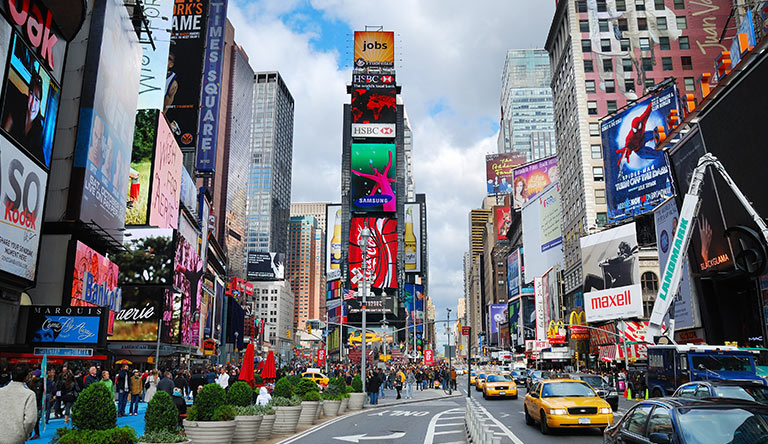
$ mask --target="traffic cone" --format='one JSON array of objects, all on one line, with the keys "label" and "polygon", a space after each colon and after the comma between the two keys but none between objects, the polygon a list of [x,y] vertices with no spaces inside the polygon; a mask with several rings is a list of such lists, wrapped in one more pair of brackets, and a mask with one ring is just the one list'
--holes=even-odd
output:
[{"label": "traffic cone", "polygon": [[628,397],[627,387],[625,386],[624,392],[623,394],[626,399],[630,399]]},{"label": "traffic cone", "polygon": [[627,395],[626,399],[631,401],[632,399],[631,395],[631,391],[628,387],[626,390],[627,391]]},{"label": "traffic cone", "polygon": [[649,395],[647,387],[645,390],[645,400],[648,400],[649,399]]}]

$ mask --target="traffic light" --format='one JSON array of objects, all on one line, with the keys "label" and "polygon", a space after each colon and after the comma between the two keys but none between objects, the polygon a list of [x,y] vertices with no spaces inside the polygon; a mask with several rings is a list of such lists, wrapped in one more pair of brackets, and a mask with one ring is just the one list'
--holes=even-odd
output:
[{"label": "traffic light", "polygon": [[289,328],[286,332],[286,334],[287,338],[291,338],[291,331]]},{"label": "traffic light", "polygon": [[312,333],[312,329],[311,325],[308,324],[307,327],[307,333],[311,335]]},{"label": "traffic light", "polygon": [[579,354],[577,350],[575,353],[575,360],[578,361],[579,359]]}]

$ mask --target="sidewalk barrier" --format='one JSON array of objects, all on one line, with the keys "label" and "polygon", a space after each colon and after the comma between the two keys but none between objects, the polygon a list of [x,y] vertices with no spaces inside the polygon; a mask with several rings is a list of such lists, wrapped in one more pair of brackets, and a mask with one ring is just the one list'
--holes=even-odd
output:
[{"label": "sidewalk barrier", "polygon": [[468,442],[475,444],[501,444],[501,437],[496,436],[486,425],[486,421],[482,416],[482,414],[471,401],[467,401],[465,416],[465,425],[468,432]]}]

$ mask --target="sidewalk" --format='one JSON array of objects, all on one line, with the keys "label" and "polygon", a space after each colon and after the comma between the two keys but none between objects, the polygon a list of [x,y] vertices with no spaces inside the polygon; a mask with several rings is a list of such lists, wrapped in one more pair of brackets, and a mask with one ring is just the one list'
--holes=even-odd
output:
[{"label": "sidewalk", "polygon": [[[139,404],[137,416],[133,416],[117,417],[117,426],[132,426],[136,431],[137,437],[141,436],[144,432],[144,415],[148,404],[141,402]],[[41,420],[40,427],[41,436],[39,439],[26,441],[27,443],[46,444],[50,442],[55,433],[57,428],[65,427],[64,419],[54,419],[54,416],[52,415],[44,433],[43,430],[43,425]],[[65,425],[71,428],[71,424]]]},{"label": "sidewalk", "polygon": [[[364,408],[374,408],[394,405],[407,404],[415,402],[418,402],[449,398],[449,395],[441,389],[427,389],[425,390],[413,390],[413,399],[406,399],[403,395],[405,391],[401,391],[401,399],[396,399],[397,394],[396,390],[384,390],[385,397],[379,396],[377,405],[369,405],[367,399]],[[450,398],[461,394],[461,391],[454,390]]]}]

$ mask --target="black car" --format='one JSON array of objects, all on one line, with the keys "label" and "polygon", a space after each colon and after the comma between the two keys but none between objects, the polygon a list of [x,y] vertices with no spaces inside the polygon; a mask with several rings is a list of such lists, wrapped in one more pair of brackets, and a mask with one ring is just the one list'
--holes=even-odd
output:
[{"label": "black car", "polygon": [[607,401],[611,407],[613,411],[618,411],[619,397],[617,389],[604,378],[599,375],[593,374],[578,374],[574,373],[568,375],[569,378],[586,382],[596,391],[599,396]]},{"label": "black car", "polygon": [[604,443],[609,444],[669,443],[682,444],[755,444],[768,442],[768,406],[748,401],[729,399],[657,398],[639,402],[625,414],[621,420],[608,427],[604,433]]},{"label": "black car", "polygon": [[528,371],[524,369],[522,370],[513,370],[509,373],[514,380],[517,385],[525,385],[528,372]]},{"label": "black car", "polygon": [[711,398],[723,398],[742,399],[757,402],[763,404],[768,404],[768,386],[750,381],[724,380],[726,381],[699,381],[687,383],[680,386],[672,396],[679,397],[700,399]]},{"label": "black car", "polygon": [[538,370],[529,370],[527,375],[525,381],[526,390],[530,390],[530,387],[536,382],[543,379],[551,379],[552,373],[548,371]]}]

